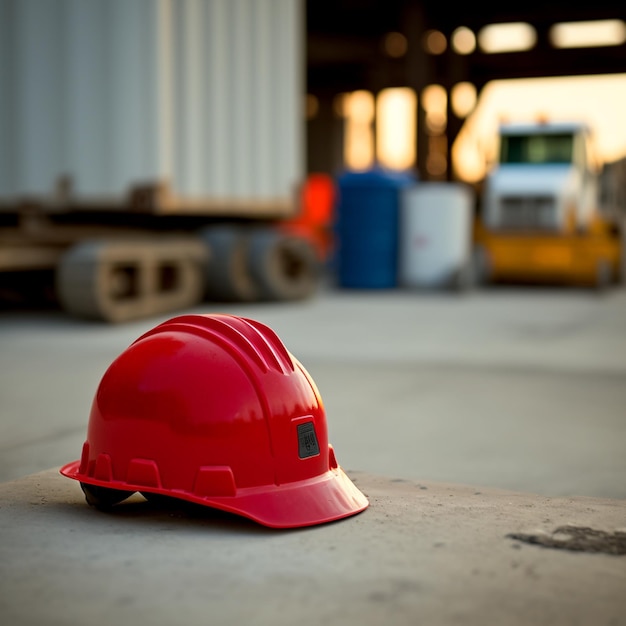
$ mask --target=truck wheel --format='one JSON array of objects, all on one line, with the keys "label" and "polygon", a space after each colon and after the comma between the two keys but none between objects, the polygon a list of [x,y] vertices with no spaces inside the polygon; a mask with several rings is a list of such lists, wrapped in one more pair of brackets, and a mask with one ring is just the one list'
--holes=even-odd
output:
[{"label": "truck wheel", "polygon": [[210,300],[243,302],[256,300],[257,296],[257,289],[248,269],[247,257],[248,251],[247,230],[242,226],[228,224],[208,227],[199,232],[199,236],[209,249],[209,259],[205,269],[205,298]]},{"label": "truck wheel", "polygon": [[248,268],[259,290],[259,297],[263,300],[275,301],[304,299],[310,297],[317,288],[320,271],[319,263],[315,249],[309,241],[303,238],[268,228],[252,230],[249,245]]},{"label": "truck wheel", "polygon": [[206,261],[207,253],[205,245],[194,237],[150,237],[138,239],[87,240],[72,246],[62,257],[56,269],[55,282],[59,300],[64,310],[75,316],[115,323],[156,315],[196,305],[202,300],[202,266]]}]

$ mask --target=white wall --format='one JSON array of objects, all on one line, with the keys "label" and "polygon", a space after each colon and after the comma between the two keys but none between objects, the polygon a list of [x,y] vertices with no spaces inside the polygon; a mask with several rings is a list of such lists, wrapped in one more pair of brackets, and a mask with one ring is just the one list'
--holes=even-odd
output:
[{"label": "white wall", "polygon": [[304,120],[300,109],[304,91],[304,21],[302,0],[0,0],[0,199],[29,194],[50,194],[59,175],[67,173],[73,178],[76,194],[82,197],[123,196],[133,184],[166,179],[181,196],[214,199],[288,199],[304,175]]}]

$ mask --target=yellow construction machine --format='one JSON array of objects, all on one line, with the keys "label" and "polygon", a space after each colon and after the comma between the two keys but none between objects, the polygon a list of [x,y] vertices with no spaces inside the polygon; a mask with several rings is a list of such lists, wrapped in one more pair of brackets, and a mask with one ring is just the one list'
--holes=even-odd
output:
[{"label": "yellow construction machine", "polygon": [[591,132],[587,124],[576,122],[539,122],[533,123],[506,123],[499,127],[499,159],[486,176],[474,230],[475,257],[481,282],[541,283],[583,285],[604,289],[624,279],[624,228],[623,207],[602,205],[600,170],[595,163]]}]

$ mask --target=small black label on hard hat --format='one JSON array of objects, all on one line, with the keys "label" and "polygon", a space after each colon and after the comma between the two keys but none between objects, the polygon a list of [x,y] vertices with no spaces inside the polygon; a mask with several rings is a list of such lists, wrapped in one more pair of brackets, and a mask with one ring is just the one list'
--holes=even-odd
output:
[{"label": "small black label on hard hat", "polygon": [[319,447],[313,423],[308,421],[307,423],[301,424],[297,426],[299,449],[299,457],[303,459],[309,457],[314,456],[319,454]]}]

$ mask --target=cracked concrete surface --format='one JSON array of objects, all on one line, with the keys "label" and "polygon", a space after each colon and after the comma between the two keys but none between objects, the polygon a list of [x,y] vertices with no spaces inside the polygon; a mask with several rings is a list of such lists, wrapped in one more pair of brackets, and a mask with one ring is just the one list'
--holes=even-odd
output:
[{"label": "cracked concrete surface", "polygon": [[360,472],[349,473],[370,500],[370,507],[358,515],[325,525],[286,531],[268,529],[246,520],[201,507],[159,508],[138,496],[106,514],[87,506],[78,485],[51,470],[0,485],[0,525],[3,540],[0,546],[0,613],[3,623],[14,626],[48,624],[69,626],[89,624],[148,625],[262,624],[283,625],[352,624],[362,626],[433,624],[492,624],[570,626],[574,624],[626,624],[626,557],[552,550],[511,540],[506,534],[570,523],[612,531],[626,520],[626,502],[596,498],[548,498],[488,488],[478,490],[470,486],[384,478]]}]

